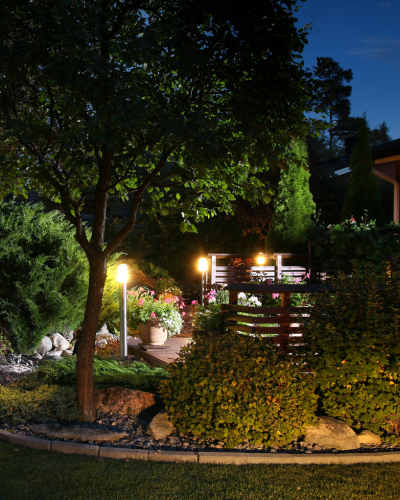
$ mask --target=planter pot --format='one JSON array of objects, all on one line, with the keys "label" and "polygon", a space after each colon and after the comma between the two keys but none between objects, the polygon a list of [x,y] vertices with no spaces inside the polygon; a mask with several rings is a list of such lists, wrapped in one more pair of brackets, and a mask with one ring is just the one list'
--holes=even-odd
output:
[{"label": "planter pot", "polygon": [[141,323],[139,326],[139,336],[143,343],[143,344],[148,345],[160,346],[164,344],[167,339],[168,335],[168,331],[162,327],[160,320],[149,319],[145,324]]},{"label": "planter pot", "polygon": [[220,337],[221,335],[221,331],[219,330],[215,331],[199,330],[193,330],[192,333],[193,337],[195,341],[200,339],[207,338]]}]

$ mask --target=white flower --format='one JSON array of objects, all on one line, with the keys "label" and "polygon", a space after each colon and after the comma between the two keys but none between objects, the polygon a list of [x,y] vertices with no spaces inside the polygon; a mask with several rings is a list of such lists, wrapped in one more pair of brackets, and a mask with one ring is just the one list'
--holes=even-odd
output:
[{"label": "white flower", "polygon": [[254,296],[250,296],[252,297],[249,297],[248,301],[251,302],[257,302],[258,299]]},{"label": "white flower", "polygon": [[246,298],[246,294],[244,292],[240,292],[238,295],[239,300],[240,299],[244,299]]}]

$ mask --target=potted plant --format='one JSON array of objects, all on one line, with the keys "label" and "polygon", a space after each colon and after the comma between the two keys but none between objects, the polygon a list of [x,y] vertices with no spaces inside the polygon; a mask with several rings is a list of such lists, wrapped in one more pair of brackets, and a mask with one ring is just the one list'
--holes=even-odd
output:
[{"label": "potted plant", "polygon": [[196,300],[191,303],[196,307],[194,324],[195,328],[193,331],[193,336],[195,340],[200,337],[219,336],[221,335],[221,304],[229,302],[229,292],[225,290],[220,290],[216,291],[212,290],[205,296],[207,306],[198,305]]},{"label": "potted plant", "polygon": [[128,292],[128,322],[131,327],[135,329],[139,329],[139,336],[144,345],[160,346],[164,344],[168,336],[172,336],[180,333],[183,323],[179,309],[183,309],[184,305],[177,296],[158,300],[154,296],[154,291],[146,291],[141,286],[138,290],[134,289]]}]

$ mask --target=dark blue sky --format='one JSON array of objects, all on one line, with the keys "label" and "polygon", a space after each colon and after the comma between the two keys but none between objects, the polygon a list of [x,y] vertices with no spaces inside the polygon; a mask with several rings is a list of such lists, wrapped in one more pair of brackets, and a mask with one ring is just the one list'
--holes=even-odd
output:
[{"label": "dark blue sky", "polygon": [[372,128],[384,121],[388,124],[392,139],[400,139],[400,0],[306,0],[295,16],[299,21],[298,25],[312,23],[312,28],[308,35],[308,43],[303,54],[306,66],[310,68],[316,64],[317,57],[330,57],[337,61],[343,69],[353,69],[351,105],[351,116],[357,116],[365,112]]}]

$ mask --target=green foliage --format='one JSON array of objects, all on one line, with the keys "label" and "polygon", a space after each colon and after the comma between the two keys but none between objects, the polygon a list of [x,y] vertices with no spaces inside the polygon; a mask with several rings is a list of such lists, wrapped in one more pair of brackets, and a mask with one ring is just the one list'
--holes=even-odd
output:
[{"label": "green foliage", "polygon": [[379,184],[377,178],[373,172],[373,164],[371,148],[368,139],[368,131],[366,123],[362,122],[359,129],[357,143],[352,153],[350,163],[350,175],[349,186],[346,194],[345,203],[342,210],[342,221],[353,217],[359,220],[363,218],[366,209],[370,216],[377,221],[378,225],[382,224],[384,217],[383,209],[381,204]]},{"label": "green foliage", "polygon": [[306,426],[314,424],[317,398],[314,393],[313,377],[305,374],[303,370],[290,359],[279,353],[271,346],[254,338],[242,338],[235,334],[226,334],[218,338],[200,339],[182,350],[182,359],[169,366],[170,378],[162,383],[161,392],[169,416],[180,432],[189,432],[198,437],[223,441],[229,448],[247,439],[251,444],[265,446],[284,445],[303,434]]},{"label": "green foliage", "polygon": [[[377,228],[374,221],[365,222],[361,221],[358,225],[356,220],[347,220],[340,224],[325,226],[321,224],[312,228],[311,233],[311,241],[316,256],[323,256],[327,258],[343,258],[355,261],[362,265],[368,262],[378,265],[388,256],[395,256],[398,252],[400,236],[400,227],[393,223],[382,228]],[[304,235],[307,239],[309,235]]]},{"label": "green foliage", "polygon": [[296,139],[291,148],[293,158],[288,164],[287,171],[282,172],[278,187],[277,196],[275,200],[275,212],[272,221],[272,226],[267,236],[265,244],[267,252],[276,251],[284,252],[287,251],[296,251],[302,243],[302,236],[310,227],[312,223],[312,217],[315,211],[315,206],[309,188],[309,179],[310,175],[307,169],[307,151],[304,142]]},{"label": "green foliage", "polygon": [[75,389],[67,387],[60,387],[56,385],[42,385],[31,390],[27,390],[19,386],[9,385],[4,386],[0,386],[0,421],[5,423],[18,424],[35,421],[46,422],[54,420],[74,420],[79,418],[76,402],[76,396]]},{"label": "green foliage", "polygon": [[81,324],[84,313],[88,284],[88,267],[86,257],[76,241],[73,228],[60,212],[56,211],[45,213],[42,205],[19,204],[12,202],[0,204],[0,317],[6,326],[13,349],[18,352],[25,352],[34,349],[40,342],[44,335],[59,331],[63,332],[75,328]]},{"label": "green foliage", "polygon": [[301,319],[306,343],[307,362],[316,375],[322,402],[322,407],[326,414],[343,420],[353,427],[367,429],[379,434],[391,441],[398,441],[400,437],[400,279],[398,270],[389,278],[385,262],[378,271],[371,263],[363,266],[354,265],[352,278],[341,277],[332,279],[333,291],[326,291],[311,295],[310,317]]},{"label": "green foliage", "polygon": [[[151,392],[157,392],[160,381],[168,378],[168,373],[161,367],[150,368],[146,363],[138,362],[123,365],[117,360],[96,356],[94,359],[94,374],[96,387],[101,388],[117,386],[127,387],[126,388]],[[76,387],[76,359],[71,357],[56,361],[48,361],[39,366],[35,372],[19,381],[19,387],[28,390],[32,390],[45,384],[51,385],[55,384],[63,386]]]}]

